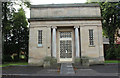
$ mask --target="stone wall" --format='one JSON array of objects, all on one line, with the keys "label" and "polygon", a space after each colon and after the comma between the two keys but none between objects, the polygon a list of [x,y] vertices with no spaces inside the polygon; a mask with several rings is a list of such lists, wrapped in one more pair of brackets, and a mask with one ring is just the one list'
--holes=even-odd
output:
[{"label": "stone wall", "polygon": [[60,27],[64,26],[62,27],[67,26],[69,27],[70,26],[82,25],[85,26],[90,26],[94,25],[95,26],[99,25],[100,26],[101,25],[101,21],[99,20],[83,20],[77,21],[79,20],[75,21],[33,21],[29,23],[31,23],[30,27],[45,27],[49,26],[47,27],[56,26],[62,26]]},{"label": "stone wall", "polygon": [[[51,41],[51,34],[52,26],[63,27],[61,26],[66,27],[68,26],[69,28],[70,26],[73,27],[77,25],[78,27],[79,25],[80,37],[81,51],[80,51],[82,56],[87,56],[91,58],[90,62],[92,62],[96,60],[97,61],[104,61],[103,47],[102,36],[102,28],[101,21],[97,20],[83,20],[81,21],[37,21],[31,22],[30,28],[30,32],[29,49],[29,63],[34,63],[43,64],[43,61],[44,57],[49,56],[51,56],[51,44],[52,46]],[[39,47],[37,46],[38,36],[37,34],[38,30],[43,30],[43,47]],[[93,29],[94,31],[94,44],[96,45],[92,46],[89,46],[89,29]]]},{"label": "stone wall", "polygon": [[94,4],[63,4],[65,5],[60,4],[58,5],[53,4],[49,5],[32,5],[31,8],[30,14],[31,18],[46,18],[57,17],[61,18],[59,17],[70,17],[68,18],[73,17],[75,18],[76,17],[101,17],[101,14],[99,5],[94,5],[96,4],[92,5]]},{"label": "stone wall", "polygon": [[[62,28],[66,27],[67,28],[71,27],[74,31],[74,26],[78,26],[80,35],[80,50],[81,56],[86,56],[91,58],[90,61],[90,62],[97,61],[104,61],[103,45],[102,34],[102,33],[101,14],[99,5],[91,4],[53,4],[49,5],[32,5],[31,8],[30,28],[30,32],[29,47],[29,63],[32,64],[37,64],[42,65],[43,63],[43,61],[46,56],[50,56],[51,57],[52,50],[51,49],[52,45],[51,42],[51,38],[52,34],[51,33],[52,27],[64,27]],[[43,30],[43,45],[42,47],[38,47],[38,30]],[[93,32],[94,38],[94,46],[90,46],[89,43],[89,29],[93,29],[94,33]],[[74,53],[75,55],[75,50]],[[58,53],[57,51],[56,53]],[[55,55],[57,56],[59,55]],[[56,57],[58,58],[60,57]]]},{"label": "stone wall", "polygon": [[35,8],[31,8],[31,18],[41,18],[56,17],[100,17],[101,16],[100,13],[100,7],[76,7],[78,8],[74,7],[68,7],[70,8],[66,7],[68,8],[41,8],[37,9]]},{"label": "stone wall", "polygon": [[[47,56],[51,56],[51,29],[48,27],[42,27],[38,28],[40,27],[37,27],[33,28],[35,27],[30,27],[30,32],[29,36],[30,34],[29,43],[29,63],[31,64],[35,64],[42,65],[43,63],[44,58]],[[40,48],[38,45],[38,30],[42,30],[43,31],[42,34],[43,32],[42,37],[42,42],[43,40],[42,45]]]},{"label": "stone wall", "polygon": [[[87,25],[85,26],[81,26],[80,28],[81,42],[81,56],[86,56],[90,58],[90,61],[88,62],[93,63],[98,63],[102,62],[103,64],[104,58],[103,47],[102,32],[102,25],[94,25],[96,26],[92,25],[92,26]],[[92,46],[89,45],[89,29],[93,29],[93,35],[94,41],[94,45]]]}]

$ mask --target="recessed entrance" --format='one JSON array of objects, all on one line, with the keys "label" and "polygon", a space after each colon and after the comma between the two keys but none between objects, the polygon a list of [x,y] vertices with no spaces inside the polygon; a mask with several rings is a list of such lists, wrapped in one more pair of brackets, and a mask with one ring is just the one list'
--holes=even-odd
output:
[{"label": "recessed entrance", "polygon": [[60,62],[72,62],[73,55],[73,51],[72,40],[72,33],[73,35],[72,31],[59,31],[59,54]]}]

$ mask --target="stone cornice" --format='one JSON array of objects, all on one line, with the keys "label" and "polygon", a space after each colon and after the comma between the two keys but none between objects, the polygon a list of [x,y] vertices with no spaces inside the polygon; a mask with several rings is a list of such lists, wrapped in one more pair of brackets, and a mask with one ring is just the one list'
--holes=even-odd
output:
[{"label": "stone cornice", "polygon": [[37,5],[31,5],[31,8],[57,8],[70,7],[100,7],[100,5],[96,3],[88,3],[90,4],[84,3],[75,3],[73,4],[51,4]]},{"label": "stone cornice", "polygon": [[45,17],[47,18],[44,17],[42,18],[31,18],[30,17],[29,22],[32,21],[65,21],[78,20],[102,20],[102,18],[100,17]]}]

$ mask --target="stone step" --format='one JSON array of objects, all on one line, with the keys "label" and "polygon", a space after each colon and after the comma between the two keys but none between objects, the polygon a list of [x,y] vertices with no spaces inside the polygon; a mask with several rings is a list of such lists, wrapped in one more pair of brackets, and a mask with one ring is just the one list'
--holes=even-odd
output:
[{"label": "stone step", "polygon": [[75,74],[75,72],[71,63],[62,63],[61,65],[60,74]]}]

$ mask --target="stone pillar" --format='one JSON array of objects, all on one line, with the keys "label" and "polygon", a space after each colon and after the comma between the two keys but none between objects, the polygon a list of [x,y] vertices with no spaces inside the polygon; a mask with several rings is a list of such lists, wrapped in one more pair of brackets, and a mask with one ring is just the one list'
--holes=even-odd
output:
[{"label": "stone pillar", "polygon": [[78,30],[79,26],[75,26],[74,29],[75,27],[75,45],[76,57],[80,57],[80,53],[79,40],[79,34]]},{"label": "stone pillar", "polygon": [[52,27],[53,30],[52,35],[52,56],[56,58],[56,28],[58,27]]},{"label": "stone pillar", "polygon": [[102,30],[102,25],[101,25],[97,27],[98,29],[98,36],[99,46],[98,44],[99,48],[99,55],[100,61],[104,61],[104,56],[103,47],[103,43]]}]

